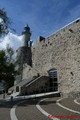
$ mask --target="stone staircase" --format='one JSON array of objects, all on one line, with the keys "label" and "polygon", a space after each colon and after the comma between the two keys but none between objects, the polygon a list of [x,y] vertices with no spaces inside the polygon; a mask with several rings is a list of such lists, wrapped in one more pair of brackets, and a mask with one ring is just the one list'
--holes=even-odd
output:
[{"label": "stone staircase", "polygon": [[[10,95],[14,97],[21,95],[21,96],[26,95],[38,94],[42,93],[55,92],[55,91],[50,89],[50,80],[48,76],[40,76],[35,79],[31,80],[26,80],[22,81],[18,84],[17,84],[11,88],[14,89],[12,94]],[[60,93],[59,92],[53,95],[54,96],[60,96]],[[16,87],[19,87],[19,92],[16,92]]]}]

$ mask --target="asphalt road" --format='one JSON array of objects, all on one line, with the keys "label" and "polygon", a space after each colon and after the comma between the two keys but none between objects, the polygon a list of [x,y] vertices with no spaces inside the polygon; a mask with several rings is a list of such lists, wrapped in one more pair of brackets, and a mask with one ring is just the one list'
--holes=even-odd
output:
[{"label": "asphalt road", "polygon": [[19,102],[21,101],[19,100],[13,102],[11,101],[0,100],[0,120],[11,120],[10,115],[10,111],[13,106],[14,105],[18,103]]},{"label": "asphalt road", "polygon": [[[47,99],[44,101],[40,103],[40,105],[43,109],[49,113],[54,116],[59,116],[59,117],[60,119],[61,120],[80,120],[80,114],[77,114],[74,112],[69,111],[61,107],[56,104],[57,103],[56,100],[60,99],[58,98],[50,98],[48,99]],[[79,111],[80,113],[80,106],[75,103],[74,104],[74,99],[72,98],[66,98],[62,100],[61,99],[60,104],[72,110]],[[60,118],[62,115],[63,117],[64,118]],[[74,118],[72,118],[68,117],[70,116]],[[76,116],[76,118],[73,117]]]},{"label": "asphalt road", "polygon": [[18,119],[21,120],[50,120],[45,116],[36,108],[36,104],[37,104],[39,100],[34,99],[32,100],[28,100],[18,106],[16,110],[16,114]]},{"label": "asphalt road", "polygon": [[[17,106],[16,111],[16,115],[18,119],[19,120],[50,120],[49,118],[44,115],[37,109],[36,104],[41,100],[39,99],[33,99],[29,100],[26,100]],[[57,97],[52,97],[54,98],[50,98],[43,100],[45,101],[40,102],[40,107],[48,113],[54,116],[64,116],[64,119],[62,118],[59,119],[61,120],[80,120],[80,114],[75,113],[62,108],[55,103],[57,103],[56,101],[61,98]],[[20,101],[15,101],[13,102],[9,101],[7,102],[0,100],[0,120],[11,120],[10,115],[10,111],[13,106],[14,105],[20,102]],[[60,104],[68,108],[73,110],[78,111],[80,112],[80,106],[75,103],[74,102],[72,98],[66,98],[62,100],[61,99]],[[77,118],[65,118],[68,116],[77,116]],[[24,100],[20,100],[22,101]]]}]

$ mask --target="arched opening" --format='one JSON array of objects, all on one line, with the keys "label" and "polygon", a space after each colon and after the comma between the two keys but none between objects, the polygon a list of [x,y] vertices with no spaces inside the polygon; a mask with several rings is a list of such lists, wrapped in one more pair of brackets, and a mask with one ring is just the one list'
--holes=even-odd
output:
[{"label": "arched opening", "polygon": [[58,91],[58,83],[57,70],[56,68],[53,68],[48,71],[49,76],[49,80],[50,88],[49,87],[50,91]]}]

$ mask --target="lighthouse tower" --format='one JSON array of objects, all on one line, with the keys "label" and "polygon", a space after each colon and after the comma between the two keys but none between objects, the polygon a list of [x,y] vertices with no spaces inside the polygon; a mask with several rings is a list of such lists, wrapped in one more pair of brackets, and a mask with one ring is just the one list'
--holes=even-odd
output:
[{"label": "lighthouse tower", "polygon": [[26,64],[30,66],[32,66],[32,55],[31,51],[32,41],[30,41],[31,31],[30,32],[30,28],[27,24],[24,28],[23,32],[22,33],[22,46],[18,48],[17,52],[16,63],[16,69],[18,73],[19,79],[19,83],[22,79],[23,69],[24,64]]},{"label": "lighthouse tower", "polygon": [[30,41],[31,31],[30,32],[30,28],[27,24],[24,28],[23,32],[22,33],[22,46],[18,48],[17,53],[17,63],[22,64],[26,63],[31,66],[32,66],[32,56],[31,51],[32,41]]},{"label": "lighthouse tower", "polygon": [[22,33],[22,43],[23,43],[20,51],[22,58],[23,65],[25,63],[26,63],[31,66],[32,66],[32,56],[31,51],[32,41],[30,41],[31,33],[30,28],[27,24],[24,28],[24,29]]},{"label": "lighthouse tower", "polygon": [[31,47],[31,43],[30,39],[31,33],[30,28],[27,24],[24,28],[24,32],[23,30],[22,35],[23,46],[26,47]]}]

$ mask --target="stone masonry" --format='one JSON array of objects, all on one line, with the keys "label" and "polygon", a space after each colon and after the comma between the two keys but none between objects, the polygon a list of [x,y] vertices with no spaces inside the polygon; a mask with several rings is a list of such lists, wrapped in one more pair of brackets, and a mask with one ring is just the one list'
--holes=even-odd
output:
[{"label": "stone masonry", "polygon": [[38,44],[32,48],[32,54],[33,68],[39,70],[37,71],[41,74],[39,75],[48,75],[48,70],[53,69],[51,68],[56,68],[58,73],[57,75],[58,79],[58,87],[59,91],[63,93],[64,94],[69,94],[74,92],[78,93],[80,90],[80,21],[79,19],[77,20],[60,30],[54,34],[48,37],[44,40],[44,39],[38,42]]},{"label": "stone masonry", "polygon": [[[32,66],[30,66],[30,62],[28,65],[29,59],[28,61],[28,56],[26,57],[25,55],[25,60],[27,60],[27,63],[26,61],[24,65],[23,63],[22,79],[31,79],[38,74],[41,76],[47,76],[49,77],[48,71],[51,69],[56,69],[57,71],[58,86],[58,90],[60,93],[61,91],[63,95],[67,94],[69,96],[75,94],[80,93],[80,19],[76,20],[70,24],[66,26],[50,36],[46,38],[42,37],[41,36],[39,40],[38,38],[36,45],[31,48],[31,55],[29,54],[27,55],[31,56],[32,60]],[[35,83],[30,85],[30,88],[29,86],[25,88],[26,87],[22,88],[22,92],[26,89],[31,92],[31,90],[34,91],[36,87],[38,91],[39,91],[37,87],[38,84],[39,86],[39,88],[42,86],[44,86],[45,82],[41,80],[40,82],[41,86],[40,85],[39,85],[39,81]],[[16,65],[17,69],[21,66]],[[28,49],[27,47],[26,49]],[[18,79],[19,81],[19,78]],[[34,87],[35,85],[35,88]]]}]

